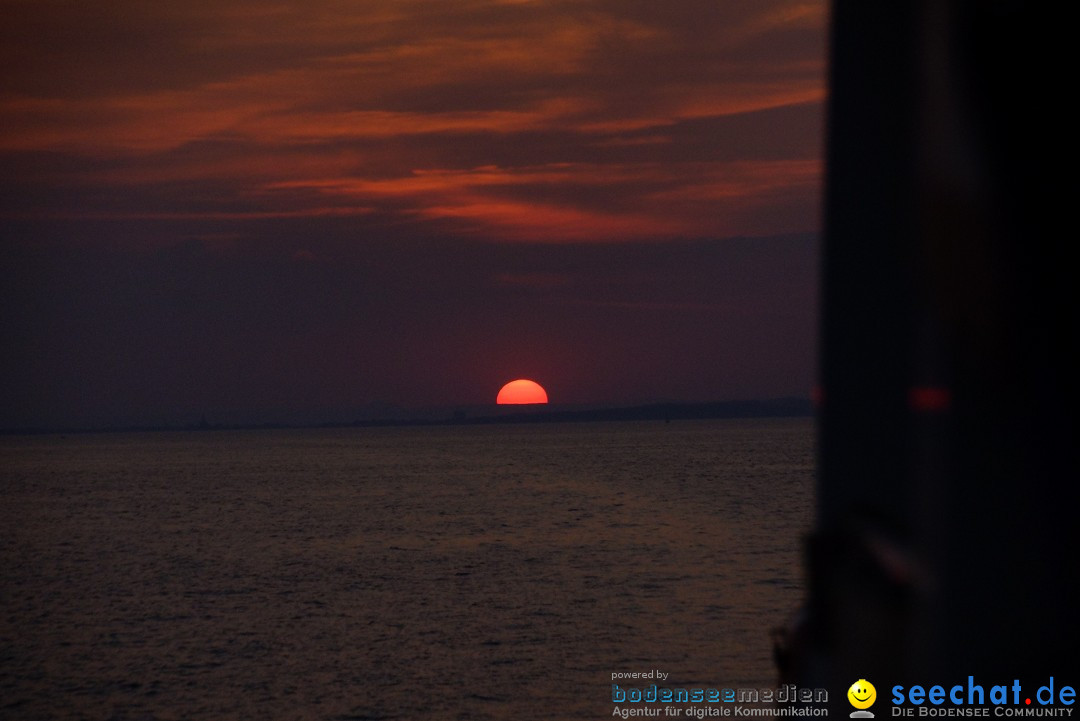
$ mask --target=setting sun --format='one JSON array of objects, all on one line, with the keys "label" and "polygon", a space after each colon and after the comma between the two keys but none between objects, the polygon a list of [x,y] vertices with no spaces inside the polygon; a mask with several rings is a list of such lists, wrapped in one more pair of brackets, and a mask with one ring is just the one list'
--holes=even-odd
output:
[{"label": "setting sun", "polygon": [[497,404],[548,404],[548,397],[544,388],[534,381],[523,379],[518,379],[505,384],[498,393]]}]

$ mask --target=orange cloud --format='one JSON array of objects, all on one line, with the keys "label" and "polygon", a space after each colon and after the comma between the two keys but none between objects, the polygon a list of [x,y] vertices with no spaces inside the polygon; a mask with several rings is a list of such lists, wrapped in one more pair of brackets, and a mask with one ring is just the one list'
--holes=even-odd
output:
[{"label": "orange cloud", "polygon": [[[745,209],[760,209],[778,192],[796,191],[814,204],[821,171],[819,160],[808,160],[681,164],[603,165],[558,164],[520,168],[485,167],[468,170],[416,170],[405,176],[379,179],[329,178],[268,184],[266,194],[312,191],[319,195],[350,198],[354,202],[409,217],[430,221],[448,221],[455,232],[502,240],[557,242],[592,240],[626,240],[656,237],[755,234],[753,223],[742,217]],[[589,188],[624,193],[633,208],[605,209],[590,199]],[[530,199],[540,187],[559,188],[567,186],[582,188],[580,195],[557,204]],[[800,228],[771,227],[776,232],[800,231]]]},{"label": "orange cloud", "polygon": [[636,213],[605,213],[578,208],[526,202],[500,201],[476,198],[453,205],[431,206],[414,211],[420,216],[429,219],[447,219],[460,222],[451,226],[460,231],[500,240],[539,242],[611,241],[672,237],[685,233],[689,228],[675,220]]},{"label": "orange cloud", "polygon": [[[13,71],[0,88],[0,158],[17,159],[44,153],[60,161],[32,168],[33,182],[71,189],[88,207],[1,210],[104,217],[224,219],[386,214],[464,235],[531,242],[601,240],[754,232],[814,222],[820,160],[817,145],[792,152],[794,125],[777,126],[776,138],[754,148],[700,129],[702,123],[791,108],[812,119],[823,101],[824,2],[774,0],[743,6],[704,3],[661,11],[614,0],[575,3],[474,0],[441,4],[411,0],[355,4],[316,0],[302,8],[235,0],[186,6],[136,7],[127,0],[104,0],[99,14],[28,3],[0,54]],[[168,194],[201,182],[214,182],[213,203]],[[110,188],[131,207],[110,206],[78,188]],[[140,209],[138,192],[155,192],[153,209]],[[42,27],[67,44],[34,40]]]}]

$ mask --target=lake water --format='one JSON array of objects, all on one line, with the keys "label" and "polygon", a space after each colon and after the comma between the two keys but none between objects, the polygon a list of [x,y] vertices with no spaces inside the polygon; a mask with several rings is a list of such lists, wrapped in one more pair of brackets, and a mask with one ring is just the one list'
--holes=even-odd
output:
[{"label": "lake water", "polygon": [[768,631],[786,620],[802,598],[801,542],[811,523],[814,469],[812,420],[774,420],[79,435],[0,439],[2,606],[0,610],[0,716],[23,719],[610,719],[612,672],[662,669],[671,685],[775,686]]}]

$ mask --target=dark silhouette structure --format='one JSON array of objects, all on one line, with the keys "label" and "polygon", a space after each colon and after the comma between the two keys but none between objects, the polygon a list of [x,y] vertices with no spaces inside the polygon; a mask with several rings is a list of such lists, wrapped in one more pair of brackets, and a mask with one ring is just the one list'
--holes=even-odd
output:
[{"label": "dark silhouette structure", "polygon": [[1053,36],[1054,21],[1039,4],[958,0],[887,3],[838,0],[833,7],[830,83],[818,524],[808,548],[809,598],[803,622],[786,634],[777,653],[782,675],[803,685],[836,689],[836,714],[851,712],[841,691],[861,677],[877,684],[879,717],[886,713],[892,684],[954,684],[974,677],[987,686],[1019,680],[1029,695],[1050,677],[1076,685],[1077,623],[1077,437],[1076,288],[1062,227],[1067,210],[1052,179],[1075,135],[1046,92],[1067,65],[1058,56],[1068,45]]}]

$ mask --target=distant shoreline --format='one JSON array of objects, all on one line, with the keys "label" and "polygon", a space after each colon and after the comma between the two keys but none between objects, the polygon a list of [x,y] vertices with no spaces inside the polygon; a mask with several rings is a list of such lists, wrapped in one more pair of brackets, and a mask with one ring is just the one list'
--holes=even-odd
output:
[{"label": "distant shoreline", "polygon": [[451,416],[440,418],[378,418],[341,422],[309,423],[260,423],[234,424],[202,422],[185,425],[143,425],[59,428],[26,428],[0,429],[1,436],[150,432],[192,432],[234,430],[279,430],[482,425],[642,421],[663,421],[756,418],[806,417],[814,416],[814,407],[808,398],[782,398],[777,399],[696,403],[655,403],[636,406],[570,410],[548,410],[543,406],[530,406],[524,411],[511,406],[494,406],[484,414],[471,416],[461,411],[452,412]]}]

